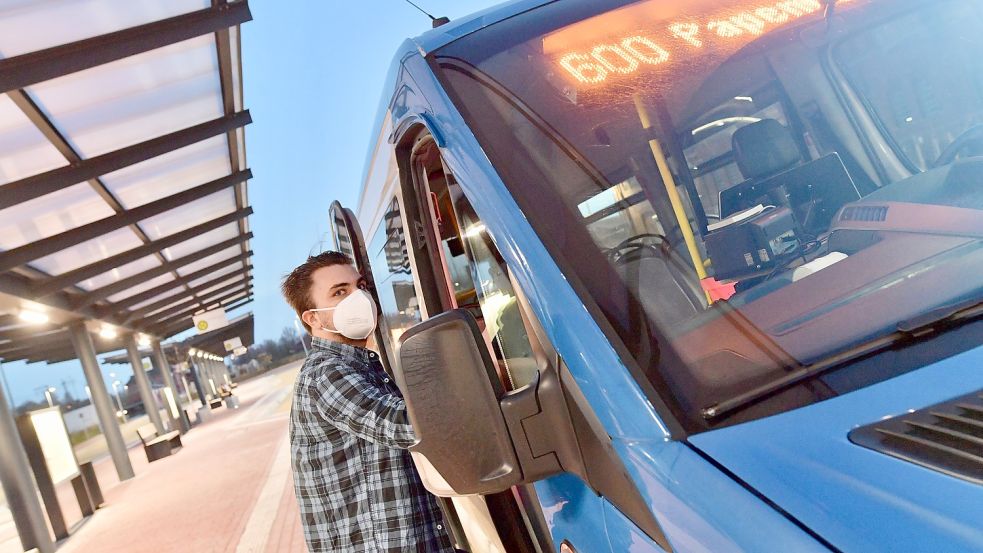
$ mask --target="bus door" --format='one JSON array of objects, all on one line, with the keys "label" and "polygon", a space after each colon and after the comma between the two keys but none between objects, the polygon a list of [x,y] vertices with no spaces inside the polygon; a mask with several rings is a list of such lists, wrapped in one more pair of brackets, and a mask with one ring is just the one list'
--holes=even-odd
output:
[{"label": "bus door", "polygon": [[[519,301],[506,265],[454,176],[447,169],[431,136],[424,131],[413,142],[406,168],[412,178],[404,179],[403,195],[409,227],[416,229],[414,249],[419,278],[425,302],[430,298],[426,311],[431,316],[452,309],[466,309],[474,316],[497,362],[498,373],[505,390],[516,390],[532,382],[538,372],[538,363]],[[483,496],[504,551],[520,553],[544,553],[554,550],[535,490],[530,486],[515,487],[506,492]],[[428,266],[420,266],[423,259],[429,260]]]},{"label": "bus door", "polygon": [[[356,269],[366,281],[367,289],[376,301],[376,306],[380,305],[378,294],[369,261],[367,246],[356,218],[351,210],[342,206],[340,202],[336,201],[331,204],[329,212],[335,250],[345,254],[353,261]],[[387,349],[391,347],[383,337],[381,325],[378,325],[371,338],[370,345],[379,352],[381,361],[386,371],[392,376],[391,360],[389,356],[392,352]],[[381,318],[381,313],[377,313],[377,318]]]},{"label": "bus door", "polygon": [[[397,199],[393,198],[379,235],[372,246],[379,251],[371,251],[353,212],[336,201],[332,204],[329,212],[335,249],[351,258],[360,274],[366,279],[367,287],[377,304],[379,323],[368,346],[378,351],[382,362],[387,372],[392,375],[394,344],[399,333],[407,327],[419,321],[419,313],[408,313],[416,307],[414,292],[404,279],[392,279],[393,271],[412,278],[408,262],[400,252],[405,253],[404,233]],[[468,540],[454,505],[449,499],[437,497],[438,502],[443,512],[445,523],[456,548],[468,548]],[[379,263],[372,265],[373,254],[382,258]]]}]

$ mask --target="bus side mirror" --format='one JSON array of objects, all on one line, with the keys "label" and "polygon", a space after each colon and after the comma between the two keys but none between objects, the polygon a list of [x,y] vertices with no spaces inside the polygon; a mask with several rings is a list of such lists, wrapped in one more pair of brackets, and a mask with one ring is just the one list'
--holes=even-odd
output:
[{"label": "bus side mirror", "polygon": [[462,310],[453,310],[434,317],[410,329],[401,337],[395,376],[406,400],[408,415],[419,441],[410,449],[426,487],[436,495],[451,496],[496,493],[522,483],[521,469],[498,398],[504,394],[491,358],[473,316]]}]

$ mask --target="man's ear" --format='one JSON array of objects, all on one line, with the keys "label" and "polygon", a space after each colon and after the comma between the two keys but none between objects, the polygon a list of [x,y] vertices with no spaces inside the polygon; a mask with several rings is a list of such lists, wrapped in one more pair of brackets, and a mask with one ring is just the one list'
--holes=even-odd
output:
[{"label": "man's ear", "polygon": [[309,326],[309,327],[314,328],[317,326],[314,313],[310,311],[304,311],[301,315],[301,320]]}]

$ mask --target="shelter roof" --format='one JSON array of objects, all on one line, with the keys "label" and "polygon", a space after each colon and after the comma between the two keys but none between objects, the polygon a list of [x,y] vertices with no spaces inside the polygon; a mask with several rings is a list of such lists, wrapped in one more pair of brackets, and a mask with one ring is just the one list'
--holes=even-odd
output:
[{"label": "shelter roof", "polygon": [[252,18],[245,0],[170,0],[161,3],[124,0],[13,1],[0,4],[0,359],[56,362],[76,357],[66,327],[81,322],[106,337],[93,340],[98,353],[120,349],[122,334],[140,333],[162,339],[192,327],[192,315],[212,308],[236,309],[253,299],[247,180],[252,176],[246,164],[244,126],[252,121],[243,104],[239,25]]},{"label": "shelter roof", "polygon": [[[254,344],[255,340],[254,327],[254,317],[252,313],[247,313],[230,321],[229,325],[203,334],[193,336],[180,341],[174,341],[162,344],[162,350],[170,363],[174,365],[187,361],[192,351],[201,350],[224,358],[231,353],[225,349],[225,341],[239,337],[243,347],[248,347]],[[125,352],[101,358],[103,364],[129,364],[129,358]],[[150,348],[140,348],[140,352],[143,357],[151,356]]]}]

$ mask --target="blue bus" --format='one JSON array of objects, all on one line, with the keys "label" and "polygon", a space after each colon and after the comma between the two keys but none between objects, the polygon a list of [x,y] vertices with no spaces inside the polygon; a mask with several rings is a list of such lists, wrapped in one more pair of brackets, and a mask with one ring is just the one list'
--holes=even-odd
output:
[{"label": "blue bus", "polygon": [[440,497],[457,546],[474,552],[983,551],[983,115],[983,3],[973,0],[516,0],[438,27],[401,45],[391,65],[357,207],[331,206],[336,246],[353,256],[380,301],[380,327],[374,341],[400,384],[420,439],[412,454],[429,490]]}]

